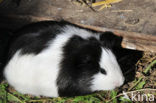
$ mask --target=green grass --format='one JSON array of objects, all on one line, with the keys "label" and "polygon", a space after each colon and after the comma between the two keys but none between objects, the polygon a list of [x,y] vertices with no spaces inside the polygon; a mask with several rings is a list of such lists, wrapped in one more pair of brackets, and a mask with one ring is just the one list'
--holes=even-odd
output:
[{"label": "green grass", "polygon": [[152,67],[152,66],[156,64],[156,60],[155,60],[149,64],[147,68],[143,71],[146,75]]},{"label": "green grass", "polygon": [[[67,98],[68,97],[59,98],[61,97],[55,98],[46,98],[34,97],[26,95],[24,95],[13,90],[13,91],[7,90],[11,88],[9,88],[7,83],[1,83],[0,86],[0,103],[16,102],[21,103],[30,103],[28,102],[38,103],[47,102],[47,103],[51,102],[58,103],[104,103],[110,100],[111,98],[113,100],[109,102],[117,103],[117,97],[116,99],[117,93],[118,92],[114,90],[112,91],[106,91],[104,92],[102,91],[88,95],[84,96],[79,96]],[[110,99],[108,99],[109,97]]]},{"label": "green grass", "polygon": [[[123,94],[118,91],[119,90],[106,91],[102,91],[88,95],[84,96],[71,97],[69,98],[65,97],[61,98],[62,97],[54,98],[47,98],[33,97],[29,95],[24,95],[14,90],[9,90],[10,88],[7,83],[1,83],[0,86],[0,103],[7,103],[11,102],[18,103],[44,103],[51,103],[49,102],[56,103],[119,103],[120,100],[120,103],[131,103],[133,102],[125,98],[123,98]],[[142,89],[146,82],[141,79],[136,80],[138,81],[133,81],[135,85],[134,87],[133,85],[133,91],[137,90]]]},{"label": "green grass", "polygon": [[[120,100],[120,103],[132,103],[132,101],[122,97],[124,96],[123,94],[118,92],[118,90],[106,91],[102,91],[88,95],[84,96],[70,97],[69,98],[65,97],[51,98],[47,98],[33,97],[28,95],[24,95],[13,90],[11,93],[8,89],[8,85],[7,83],[4,83],[0,84],[0,103],[7,103],[11,102],[16,103],[44,103],[42,102],[47,103],[119,103]],[[138,89],[143,88],[142,83],[142,81],[141,81],[133,88]],[[136,82],[138,82],[137,80]]]},{"label": "green grass", "polygon": [[0,85],[0,103],[16,102],[25,103],[32,102],[36,103],[35,102],[37,103],[42,102],[40,103],[45,102],[49,102],[62,103],[66,102],[71,103],[79,103],[79,102],[83,103],[81,102],[86,103],[100,103],[102,101],[100,97],[99,96],[103,97],[101,96],[103,95],[99,93],[95,93],[90,95],[85,96],[81,96],[66,98],[65,97],[63,98],[57,97],[59,98],[46,98],[32,97],[27,95],[23,95],[15,91],[11,92],[8,91],[8,85],[7,83],[3,83],[1,84]]}]

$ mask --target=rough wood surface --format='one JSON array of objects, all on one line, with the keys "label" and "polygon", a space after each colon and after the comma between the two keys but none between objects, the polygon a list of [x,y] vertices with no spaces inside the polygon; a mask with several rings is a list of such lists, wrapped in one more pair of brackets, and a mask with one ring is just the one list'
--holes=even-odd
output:
[{"label": "rough wood surface", "polygon": [[[94,30],[103,32],[108,31],[112,31],[115,35],[123,37],[123,39],[122,44],[121,44],[123,48],[133,49],[134,50],[138,50],[147,51],[156,52],[156,36],[145,34],[138,33],[134,32],[131,32],[119,30],[109,29],[107,28],[94,26],[81,24],[73,22],[73,23],[86,28],[92,29]],[[29,21],[34,22],[46,20],[54,20],[56,19],[44,17],[28,16],[30,15],[25,16],[21,16],[11,15],[8,17],[13,18],[27,20],[29,19]]]}]

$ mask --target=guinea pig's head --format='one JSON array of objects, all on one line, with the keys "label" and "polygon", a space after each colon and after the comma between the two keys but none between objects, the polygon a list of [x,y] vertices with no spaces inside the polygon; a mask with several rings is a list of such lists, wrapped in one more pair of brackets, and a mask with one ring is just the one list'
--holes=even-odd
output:
[{"label": "guinea pig's head", "polygon": [[[120,86],[123,85],[124,81],[124,77],[122,73],[121,69],[116,59],[116,58],[111,49],[103,47],[103,46],[99,44],[100,45],[92,45],[90,44],[88,45],[82,49],[79,55],[77,55],[79,59],[77,59],[76,64],[77,62],[77,67],[76,67],[78,71],[75,73],[80,74],[82,74],[78,77],[80,77],[80,81],[85,79],[90,80],[85,82],[90,82],[90,88],[92,91],[101,90],[110,90],[115,89],[115,88]],[[81,83],[84,84],[86,83]],[[87,79],[88,78],[90,79]]]}]

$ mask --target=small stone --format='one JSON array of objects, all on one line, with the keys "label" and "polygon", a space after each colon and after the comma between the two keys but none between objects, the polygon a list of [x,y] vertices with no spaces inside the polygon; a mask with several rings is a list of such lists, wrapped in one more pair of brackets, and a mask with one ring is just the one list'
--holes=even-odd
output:
[{"label": "small stone", "polygon": [[135,24],[139,23],[140,20],[137,18],[129,18],[124,22],[127,24],[135,25]]}]

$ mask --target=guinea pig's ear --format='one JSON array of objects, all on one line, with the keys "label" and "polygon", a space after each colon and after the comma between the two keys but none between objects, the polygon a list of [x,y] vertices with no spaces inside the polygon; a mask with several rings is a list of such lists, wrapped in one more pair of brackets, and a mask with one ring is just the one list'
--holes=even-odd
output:
[{"label": "guinea pig's ear", "polygon": [[100,35],[100,40],[103,46],[104,46],[108,48],[119,47],[121,47],[122,37],[117,36],[113,33],[108,31],[105,32]]}]

